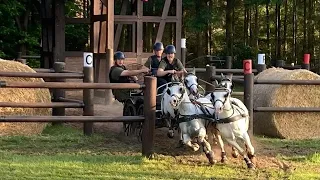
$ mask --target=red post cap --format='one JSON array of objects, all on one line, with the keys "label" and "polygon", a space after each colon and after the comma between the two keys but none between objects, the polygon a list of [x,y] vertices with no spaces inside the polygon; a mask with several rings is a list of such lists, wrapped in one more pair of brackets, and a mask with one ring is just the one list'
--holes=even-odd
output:
[{"label": "red post cap", "polygon": [[243,60],[243,70],[244,74],[251,74],[252,72],[252,60],[250,59],[246,60]]},{"label": "red post cap", "polygon": [[310,54],[304,54],[304,58],[303,63],[306,64],[310,64]]}]

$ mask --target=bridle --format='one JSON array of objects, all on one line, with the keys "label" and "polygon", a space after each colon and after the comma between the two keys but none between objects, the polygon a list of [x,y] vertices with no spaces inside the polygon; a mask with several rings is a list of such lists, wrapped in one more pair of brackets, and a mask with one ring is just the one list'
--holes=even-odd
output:
[{"label": "bridle", "polygon": [[[184,81],[185,87],[189,90],[190,94],[188,96],[191,94],[191,89],[192,86],[196,86],[197,88],[198,84],[194,83],[193,83],[189,86],[186,84],[188,83],[186,79]],[[188,73],[187,76],[191,75],[194,76],[196,76],[192,73]],[[193,95],[197,96],[197,94],[193,94],[192,92]]]},{"label": "bridle", "polygon": [[211,101],[214,107],[217,102],[221,102],[223,105],[223,109],[227,111],[233,110],[231,109],[233,108],[226,110],[228,109],[224,109],[225,105],[225,102],[226,104],[228,98],[230,95],[230,91],[226,88],[217,88],[216,87],[215,92],[218,91],[223,91],[227,92],[227,94],[224,99],[223,101],[219,99],[215,100],[214,101],[214,96],[212,92],[211,95]]},{"label": "bridle", "polygon": [[175,94],[171,94],[171,92],[169,88],[168,88],[166,93],[171,97],[175,97],[177,101],[177,107],[181,104],[185,91],[185,87],[184,85],[182,86],[179,85],[182,83],[175,83],[170,87],[175,86],[180,86],[180,88],[182,88],[181,92],[181,96],[179,98],[179,96]]}]

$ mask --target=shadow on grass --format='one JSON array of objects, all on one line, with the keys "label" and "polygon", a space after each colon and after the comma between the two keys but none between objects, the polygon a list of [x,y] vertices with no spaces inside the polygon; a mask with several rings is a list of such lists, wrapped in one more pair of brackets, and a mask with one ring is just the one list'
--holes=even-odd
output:
[{"label": "shadow on grass", "polygon": [[57,126],[49,126],[45,129],[41,135],[36,136],[8,136],[0,137],[0,146],[2,151],[12,152],[20,154],[34,154],[38,155],[53,154],[90,154],[94,155],[105,154],[116,154],[120,153],[125,155],[138,154],[141,150],[141,143],[132,143],[128,140],[123,140],[120,134],[109,134],[107,135],[95,134],[91,136],[87,136],[83,135],[82,131],[69,127],[61,125]]}]

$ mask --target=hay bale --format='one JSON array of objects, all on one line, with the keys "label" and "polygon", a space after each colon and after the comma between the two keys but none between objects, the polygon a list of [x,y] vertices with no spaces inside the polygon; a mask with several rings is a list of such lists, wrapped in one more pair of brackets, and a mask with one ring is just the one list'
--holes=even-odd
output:
[{"label": "hay bale", "polygon": [[[23,102],[27,103],[42,102],[51,102],[50,94],[48,89],[42,89],[12,88],[0,88],[0,102]],[[42,132],[46,124],[47,123],[0,123],[0,135],[27,135],[38,134]],[[15,116],[51,116],[51,108],[18,108],[4,107],[0,107],[0,116]],[[1,60],[0,58],[0,71],[15,72],[36,72],[28,66],[15,61]],[[0,77],[0,81],[15,82],[45,82],[40,78],[30,78],[8,77]]]},{"label": "hay bale", "polygon": [[[294,112],[283,113],[263,112],[254,113],[254,133],[257,134],[280,138],[291,139],[301,139],[320,138],[320,114],[307,112],[306,113]],[[320,107],[320,86],[312,85],[258,85],[260,84],[254,86],[254,107]],[[268,80],[313,80],[320,79],[320,76],[310,71],[301,69],[295,70],[287,70],[280,68],[270,68],[257,75],[255,79]]]}]

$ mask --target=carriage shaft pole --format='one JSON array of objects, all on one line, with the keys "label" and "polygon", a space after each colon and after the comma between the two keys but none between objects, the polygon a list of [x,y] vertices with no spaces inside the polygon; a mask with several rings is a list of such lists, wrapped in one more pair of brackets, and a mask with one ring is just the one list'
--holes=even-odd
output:
[{"label": "carriage shaft pole", "polygon": [[146,87],[144,90],[144,112],[145,120],[143,124],[142,145],[142,155],[148,157],[148,158],[152,157],[153,152],[154,140],[155,121],[156,119],[156,77],[146,76],[145,75],[144,80]]}]

